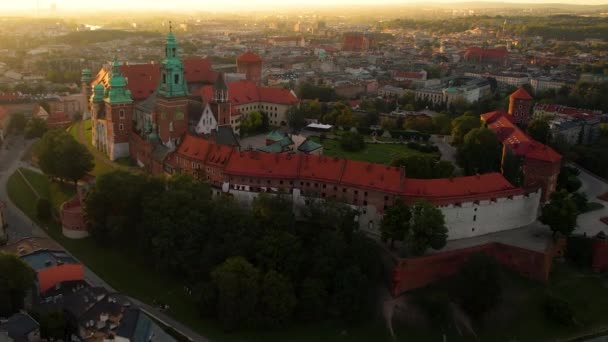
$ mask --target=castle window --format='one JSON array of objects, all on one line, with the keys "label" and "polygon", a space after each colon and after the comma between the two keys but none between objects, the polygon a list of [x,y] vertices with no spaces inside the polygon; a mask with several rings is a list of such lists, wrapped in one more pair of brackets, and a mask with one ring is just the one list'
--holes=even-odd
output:
[{"label": "castle window", "polygon": [[166,74],[163,73],[162,78],[162,83],[165,84],[166,84]]},{"label": "castle window", "polygon": [[474,215],[473,220],[474,221],[476,221],[476,215]]},{"label": "castle window", "polygon": [[122,131],[124,130],[124,125],[123,124],[119,124],[119,130]]},{"label": "castle window", "polygon": [[176,74],[174,76],[174,82],[175,84],[179,84],[179,76],[180,75]]},{"label": "castle window", "polygon": [[120,109],[119,112],[119,116],[121,119],[125,117],[125,111],[124,109]]}]

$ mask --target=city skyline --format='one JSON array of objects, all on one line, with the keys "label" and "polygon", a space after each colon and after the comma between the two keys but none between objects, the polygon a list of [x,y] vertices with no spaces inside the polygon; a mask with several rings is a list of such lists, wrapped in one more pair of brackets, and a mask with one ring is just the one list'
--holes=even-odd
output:
[{"label": "city skyline", "polygon": [[[170,9],[181,10],[185,8],[200,10],[219,10],[234,11],[235,9],[250,10],[254,9],[265,10],[300,7],[320,7],[324,8],[346,6],[363,6],[371,4],[366,0],[336,0],[329,2],[320,0],[296,1],[286,2],[274,0],[258,0],[254,1],[230,0],[215,4],[202,4],[198,1],[194,0],[156,1],[152,2],[143,0],[131,0],[127,2],[119,0],[108,0],[104,2],[104,7],[108,9],[119,9],[172,10]],[[594,5],[603,5],[608,4],[606,0],[541,0],[537,1],[523,0],[495,0],[477,1],[443,0],[426,1],[416,0],[378,0],[373,5],[409,5],[456,4],[482,2],[513,4],[531,4]],[[28,1],[5,3],[1,5],[4,10],[15,10],[19,11],[39,9],[43,10],[48,9],[54,4],[58,10],[85,10],[98,9],[98,6],[77,0],[26,0]]]}]

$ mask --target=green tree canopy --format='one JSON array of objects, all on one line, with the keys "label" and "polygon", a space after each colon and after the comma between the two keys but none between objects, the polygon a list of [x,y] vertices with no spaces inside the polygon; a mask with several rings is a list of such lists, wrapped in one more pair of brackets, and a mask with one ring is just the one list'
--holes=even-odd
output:
[{"label": "green tree canopy", "polygon": [[19,310],[23,308],[24,303],[24,299],[27,293],[33,287],[35,276],[35,272],[24,262],[16,256],[7,254],[0,252],[0,316],[4,317],[8,317]]},{"label": "green tree canopy", "polygon": [[406,156],[398,158],[392,161],[391,165],[395,166],[404,167],[408,178],[422,179],[445,178],[452,176],[455,170],[452,162],[439,160],[439,158],[433,155],[410,154]]},{"label": "green tree canopy", "polygon": [[19,134],[23,133],[27,123],[27,119],[23,113],[15,113],[11,115],[10,114],[10,119],[8,124],[7,131],[8,132],[12,134]]},{"label": "green tree canopy", "polygon": [[501,148],[501,144],[493,131],[487,128],[478,128],[472,130],[465,136],[464,141],[458,148],[458,161],[464,172],[468,175],[479,173],[495,172],[500,170]]},{"label": "green tree canopy", "polygon": [[45,134],[47,130],[47,126],[46,121],[40,118],[36,117],[31,117],[28,121],[25,128],[25,137],[28,139],[37,138],[41,137]]},{"label": "green tree canopy", "polygon": [[383,216],[380,228],[382,240],[385,242],[390,240],[391,244],[391,248],[394,244],[394,241],[401,241],[405,240],[407,234],[409,233],[410,227],[411,212],[409,206],[403,202],[402,198],[398,198],[394,201],[393,205],[388,208]]},{"label": "green tree canopy", "polygon": [[446,243],[448,235],[448,231],[445,225],[445,221],[443,212],[431,203],[425,200],[418,200],[410,206],[411,215],[409,232],[406,236],[406,244],[410,252],[415,255],[422,255],[428,248],[432,248],[436,250],[443,248]]},{"label": "green tree canopy", "polygon": [[475,128],[480,128],[481,124],[479,117],[475,116],[462,115],[456,118],[452,122],[452,143],[457,145],[463,143],[465,135]]},{"label": "green tree canopy", "polygon": [[539,219],[542,223],[548,225],[554,234],[558,233],[558,232],[568,237],[576,227],[576,222],[578,214],[578,208],[566,190],[562,190],[554,192],[551,196],[551,200],[542,209],[541,215]]},{"label": "green tree canopy", "polygon": [[39,165],[42,171],[49,176],[72,181],[75,183],[87,173],[93,169],[93,156],[83,145],[79,143],[68,133],[62,130],[52,130],[44,134],[38,146]]},{"label": "green tree canopy", "polygon": [[283,325],[288,322],[292,315],[297,303],[297,301],[292,284],[289,278],[275,271],[271,270],[265,274],[262,280],[261,290],[258,303],[259,307],[258,311],[260,314],[263,325],[274,327]]},{"label": "green tree canopy", "polygon": [[306,116],[304,111],[300,110],[297,107],[293,106],[288,109],[287,115],[287,123],[293,132],[298,132],[306,126]]},{"label": "green tree canopy", "polygon": [[359,151],[365,148],[365,143],[363,135],[357,133],[351,132],[347,132],[342,135],[340,142],[340,146],[346,151]]},{"label": "green tree canopy", "polygon": [[550,128],[547,120],[539,119],[535,119],[530,122],[527,129],[528,134],[535,140],[545,144],[548,144],[550,140]]},{"label": "green tree canopy", "polygon": [[255,308],[258,303],[260,292],[260,272],[243,257],[231,257],[216,268],[211,274],[212,279],[218,290],[218,311],[219,319],[224,329],[229,331],[243,327],[251,323],[255,316]]}]

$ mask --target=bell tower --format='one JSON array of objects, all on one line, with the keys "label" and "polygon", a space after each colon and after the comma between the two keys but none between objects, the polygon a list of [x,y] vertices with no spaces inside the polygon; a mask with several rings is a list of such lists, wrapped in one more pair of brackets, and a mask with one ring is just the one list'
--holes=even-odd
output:
[{"label": "bell tower", "polygon": [[[120,70],[120,65],[117,59],[113,60],[111,74],[104,98],[104,113],[107,148],[106,152],[111,160],[123,157],[129,156],[129,138],[132,130],[133,102],[130,91],[127,87],[127,82]],[[100,113],[95,113],[99,119]]]},{"label": "bell tower", "polygon": [[158,127],[159,138],[164,145],[172,149],[178,145],[182,136],[187,132],[188,126],[187,110],[188,102],[187,98],[188,90],[184,74],[184,66],[182,61],[179,57],[178,45],[172,30],[172,26],[170,22],[170,30],[165,45],[165,57],[161,63],[161,76],[160,83],[158,87],[154,116]]},{"label": "bell tower", "polygon": [[230,118],[231,106],[229,101],[228,92],[228,88],[225,82],[224,75],[222,72],[219,72],[213,90],[213,98],[210,102],[210,106],[212,111],[216,114],[217,122],[217,126],[231,125]]}]

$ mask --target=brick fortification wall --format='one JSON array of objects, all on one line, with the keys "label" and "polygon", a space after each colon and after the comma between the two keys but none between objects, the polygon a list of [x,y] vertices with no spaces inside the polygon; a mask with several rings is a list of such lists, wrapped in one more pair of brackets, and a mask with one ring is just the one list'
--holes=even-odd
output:
[{"label": "brick fortification wall", "polygon": [[457,273],[460,268],[471,255],[482,252],[497,260],[501,264],[517,272],[523,276],[542,282],[547,282],[553,259],[556,255],[561,255],[565,246],[565,240],[561,240],[551,246],[544,252],[535,251],[499,243],[489,243],[458,250],[442,252],[435,254],[419,257],[400,259],[393,270],[392,281],[392,295],[397,296],[408,291],[426,286],[441,279]]}]

